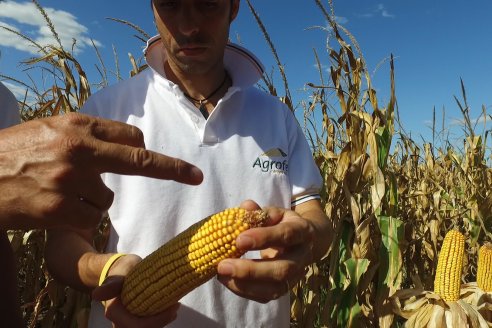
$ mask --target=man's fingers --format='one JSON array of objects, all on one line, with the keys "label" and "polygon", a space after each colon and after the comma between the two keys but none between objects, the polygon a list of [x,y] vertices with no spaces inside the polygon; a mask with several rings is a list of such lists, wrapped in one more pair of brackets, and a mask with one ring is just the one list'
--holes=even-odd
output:
[{"label": "man's fingers", "polygon": [[260,250],[270,248],[282,247],[283,248],[293,246],[311,240],[311,232],[309,224],[306,220],[301,219],[289,222],[285,221],[273,226],[258,228],[254,228],[241,233],[236,240],[236,246],[242,250]]},{"label": "man's fingers", "polygon": [[[263,210],[267,212],[268,216],[268,221],[266,225],[275,225],[282,221],[284,214],[287,210],[275,207],[268,207],[263,209]],[[251,211],[256,210],[260,210],[261,208],[255,201],[251,200],[244,200],[240,205],[240,207],[246,210]]]},{"label": "man's fingers", "polygon": [[203,179],[203,172],[195,166],[182,160],[153,152],[140,148],[123,145],[119,145],[101,142],[95,149],[94,159],[98,168],[101,173],[106,172],[129,175],[137,175],[161,179],[172,180],[183,183],[194,185],[200,184]]},{"label": "man's fingers", "polygon": [[[137,175],[161,179],[173,180],[184,183],[195,185],[201,183],[203,179],[203,173],[199,169],[187,162],[150,151],[145,150],[144,137],[140,129],[134,126],[120,122],[93,117],[81,114],[68,114],[58,119],[68,132],[77,135],[82,139],[71,139],[67,146],[73,157],[81,165],[89,165],[95,168],[96,173],[109,172],[128,175]],[[103,202],[107,203],[107,197]]]},{"label": "man's fingers", "polygon": [[92,299],[99,301],[104,301],[112,299],[118,296],[121,292],[124,280],[124,276],[109,276],[103,283],[102,285],[94,289],[92,293]]},{"label": "man's fingers", "polygon": [[240,205],[240,207],[244,209],[249,211],[256,210],[260,209],[260,207],[257,203],[252,200],[244,200]]},{"label": "man's fingers", "polygon": [[121,122],[104,119],[81,114],[69,114],[73,116],[68,120],[72,123],[78,124],[84,126],[88,126],[92,135],[96,138],[103,141],[125,145],[145,148],[144,136],[141,130],[134,126]]},{"label": "man's fingers", "polygon": [[302,261],[299,257],[299,261],[289,260],[285,259],[267,260],[234,259],[228,259],[220,262],[218,266],[218,274],[221,275],[244,280],[255,280],[275,282],[281,282],[287,279],[291,279],[297,276],[299,272],[303,271]]},{"label": "man's fingers", "polygon": [[[57,193],[42,195],[41,199],[45,203],[33,205],[33,211],[30,215],[33,220],[29,222],[29,216],[24,220],[17,220],[24,223],[27,219],[31,229],[39,229],[37,228],[48,229],[58,227],[70,226],[81,229],[86,229],[95,228],[101,220],[104,212],[90,203],[80,200],[79,196],[75,194],[65,195],[61,195]],[[38,202],[41,200],[36,200]]]},{"label": "man's fingers", "polygon": [[162,312],[152,316],[142,317],[137,317],[129,313],[124,307],[119,297],[108,302],[105,314],[107,318],[113,322],[114,327],[119,328],[147,327],[152,328],[160,328],[168,324],[176,319],[179,307],[179,303],[172,306]]},{"label": "man's fingers", "polygon": [[79,200],[86,202],[92,205],[102,211],[105,211],[110,208],[114,198],[114,193],[104,184],[100,175],[97,174],[86,177],[80,177],[86,180],[80,180],[77,184],[73,184],[78,186],[78,192]]},{"label": "man's fingers", "polygon": [[262,303],[266,303],[272,300],[277,299],[288,292],[289,286],[287,282],[280,282],[244,280],[236,279],[228,277],[219,277],[218,280],[236,295]]},{"label": "man's fingers", "polygon": [[297,283],[305,274],[303,256],[305,250],[300,249],[290,253],[291,259],[259,260],[237,259],[228,259],[219,263],[218,270],[218,280],[236,294],[263,303],[278,298],[289,291],[290,287]]},{"label": "man's fingers", "polygon": [[80,197],[74,195],[73,197],[67,197],[65,200],[64,208],[59,210],[61,212],[57,215],[52,216],[65,219],[62,221],[53,222],[54,226],[61,226],[66,225],[84,229],[93,228],[97,226],[103,217],[104,211],[98,208],[90,203],[80,199]]}]

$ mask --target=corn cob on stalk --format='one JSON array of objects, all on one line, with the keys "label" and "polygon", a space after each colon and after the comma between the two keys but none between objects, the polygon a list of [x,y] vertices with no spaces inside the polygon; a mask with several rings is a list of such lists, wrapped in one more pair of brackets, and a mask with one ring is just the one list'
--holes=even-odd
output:
[{"label": "corn cob on stalk", "polygon": [[486,292],[492,292],[492,244],[489,243],[482,246],[479,250],[478,260],[477,279],[477,284],[479,288]]},{"label": "corn cob on stalk", "polygon": [[458,230],[450,230],[446,235],[444,239],[438,259],[437,269],[434,284],[434,292],[440,296],[444,301],[457,301],[460,297],[461,280],[464,252],[465,238]]},{"label": "corn cob on stalk", "polygon": [[121,295],[122,302],[133,315],[146,316],[155,314],[178,302],[182,297],[217,274],[217,266],[220,261],[226,258],[238,258],[244,254],[235,248],[235,240],[240,233],[248,229],[265,225],[267,218],[266,212],[260,210],[249,211],[239,208],[230,208],[201,220],[184,231],[141,261],[126,277]]}]

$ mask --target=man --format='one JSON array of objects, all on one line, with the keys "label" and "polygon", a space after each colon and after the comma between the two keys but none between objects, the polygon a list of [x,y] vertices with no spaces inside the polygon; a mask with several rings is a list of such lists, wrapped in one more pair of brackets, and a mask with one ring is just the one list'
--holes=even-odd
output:
[{"label": "man", "polygon": [[[292,113],[277,99],[253,87],[263,72],[258,60],[243,48],[228,43],[229,26],[239,11],[239,0],[153,0],[152,6],[159,37],[149,40],[145,54],[150,68],[133,78],[103,90],[89,99],[84,109],[87,113],[133,124],[145,131],[147,148],[192,160],[203,169],[205,180],[196,188],[173,185],[164,181],[150,181],[135,177],[104,176],[104,181],[117,192],[113,205],[109,210],[112,226],[106,254],[98,254],[91,245],[91,231],[58,231],[50,234],[46,254],[49,269],[60,281],[90,292],[104,279],[103,268],[110,267],[104,285],[94,291],[90,322],[90,327],[111,327],[111,322],[117,327],[160,327],[175,319],[171,327],[289,327],[290,309],[288,291],[304,274],[305,266],[322,257],[330,246],[331,226],[320,205],[318,193],[321,183],[319,172],[312,159],[310,149]],[[122,279],[139,260],[197,221],[217,211],[240,205],[246,208],[266,207],[276,225],[243,232],[236,241],[238,247],[248,252],[245,258],[224,260],[219,265],[218,279],[211,280],[185,296],[181,303],[152,318],[138,318],[130,315],[122,306],[119,297]],[[62,255],[58,250],[61,245],[70,245]],[[129,254],[114,260],[117,253]],[[140,320],[154,320],[145,324]]]},{"label": "man", "polygon": [[0,129],[16,124],[20,123],[20,119],[19,108],[17,101],[15,97],[4,84],[0,82],[0,117],[2,118],[0,121]]},{"label": "man", "polygon": [[[17,297],[16,268],[6,231],[14,229],[32,229],[62,227],[95,228],[111,204],[114,193],[103,184],[99,174],[108,171],[123,174],[134,174],[163,179],[170,179],[189,184],[199,184],[203,178],[201,170],[183,161],[145,150],[141,132],[137,128],[121,123],[75,114],[36,120],[21,124],[15,125],[19,120],[19,110],[14,96],[0,83],[0,105],[3,126],[16,125],[0,130],[0,206],[0,288],[3,292],[3,296],[0,300],[0,316],[5,327],[23,327]],[[10,116],[6,113],[17,113]]]}]

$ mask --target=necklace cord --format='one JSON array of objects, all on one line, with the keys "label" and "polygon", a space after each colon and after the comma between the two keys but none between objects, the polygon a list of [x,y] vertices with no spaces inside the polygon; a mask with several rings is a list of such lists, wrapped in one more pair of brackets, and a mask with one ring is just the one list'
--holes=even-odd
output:
[{"label": "necklace cord", "polygon": [[209,99],[213,96],[223,87],[226,82],[228,78],[228,74],[226,73],[223,80],[219,86],[208,96],[200,100],[201,99],[197,99],[191,96],[185,92],[183,92],[185,96],[191,100],[192,100],[197,103],[199,103],[200,106],[208,102]]}]

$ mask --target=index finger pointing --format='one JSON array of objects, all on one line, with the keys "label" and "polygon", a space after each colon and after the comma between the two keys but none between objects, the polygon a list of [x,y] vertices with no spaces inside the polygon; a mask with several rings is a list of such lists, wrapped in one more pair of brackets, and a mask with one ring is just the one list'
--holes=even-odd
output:
[{"label": "index finger pointing", "polygon": [[183,183],[194,185],[200,184],[203,180],[203,174],[200,169],[193,165],[180,159],[174,158],[141,148],[104,142],[100,142],[95,149],[94,159],[97,170],[101,173],[106,172],[128,175],[137,175],[160,179],[172,180]]}]

